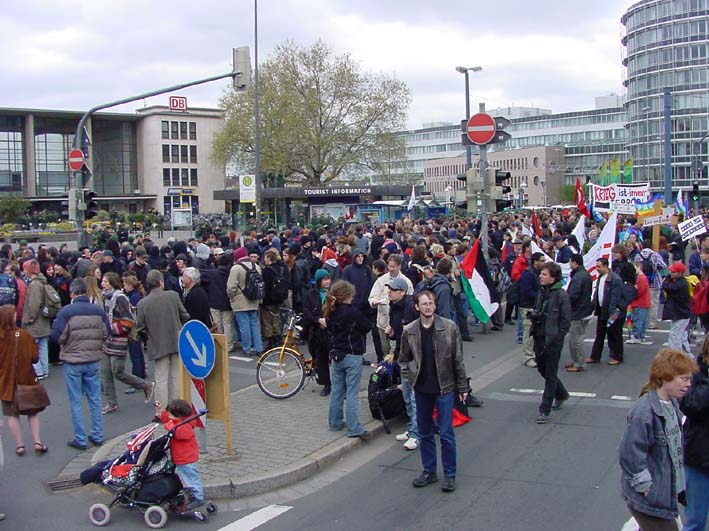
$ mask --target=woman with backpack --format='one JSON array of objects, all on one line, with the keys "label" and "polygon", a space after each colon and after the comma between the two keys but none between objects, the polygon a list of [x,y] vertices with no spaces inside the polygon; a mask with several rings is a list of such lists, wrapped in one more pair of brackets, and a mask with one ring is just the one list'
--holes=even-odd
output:
[{"label": "woman with backpack", "polygon": [[102,410],[103,414],[111,414],[119,409],[115,388],[115,379],[133,387],[144,391],[146,403],[150,401],[153,395],[155,383],[125,372],[125,361],[129,352],[128,345],[128,337],[136,322],[128,296],[124,293],[122,280],[116,272],[108,272],[103,277],[101,284],[103,290],[104,308],[111,324],[111,333],[104,343],[100,372],[103,393],[107,403]]},{"label": "woman with backpack", "polygon": [[265,343],[264,350],[280,346],[282,333],[280,314],[280,310],[287,299],[290,287],[289,278],[289,272],[278,251],[274,248],[269,248],[264,252],[263,261],[264,259],[263,277],[265,285],[265,295],[259,307],[259,314],[261,326],[261,332]]}]

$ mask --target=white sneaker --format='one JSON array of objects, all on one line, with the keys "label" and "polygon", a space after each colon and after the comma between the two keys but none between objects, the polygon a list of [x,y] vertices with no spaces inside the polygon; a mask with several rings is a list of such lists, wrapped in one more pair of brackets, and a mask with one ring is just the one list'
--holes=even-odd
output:
[{"label": "white sneaker", "polygon": [[665,342],[661,345],[664,347],[668,347],[670,346],[669,342]]},{"label": "white sneaker", "polygon": [[652,345],[655,344],[651,341],[646,340],[642,340],[641,339],[640,344],[645,345]]},{"label": "white sneaker", "polygon": [[407,431],[404,432],[396,435],[395,438],[398,441],[404,442],[409,440],[409,435]]},{"label": "white sneaker", "polygon": [[413,438],[409,438],[403,445],[406,450],[408,450],[412,451],[417,449],[420,445],[420,441],[417,439]]}]

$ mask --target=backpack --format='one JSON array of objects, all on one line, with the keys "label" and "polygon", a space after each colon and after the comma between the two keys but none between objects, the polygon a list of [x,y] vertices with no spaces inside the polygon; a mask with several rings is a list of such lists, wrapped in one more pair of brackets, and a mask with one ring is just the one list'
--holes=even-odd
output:
[{"label": "backpack", "polygon": [[709,281],[704,281],[694,287],[694,292],[690,300],[691,311],[693,315],[701,316],[709,312],[709,303],[708,299],[709,293]]},{"label": "backpack", "polygon": [[273,273],[273,277],[270,288],[270,298],[272,301],[281,303],[287,299],[289,291],[289,284],[285,277],[281,273],[280,268],[268,266]]},{"label": "backpack", "polygon": [[244,296],[249,300],[262,300],[265,295],[265,283],[263,278],[253,263],[250,268],[245,265],[243,261],[238,264],[246,270],[245,285],[241,290]]},{"label": "backpack", "polygon": [[496,286],[499,294],[502,295],[508,292],[513,284],[509,275],[504,268],[500,267],[497,276],[497,281]]},{"label": "backpack", "polygon": [[641,256],[642,260],[641,263],[641,267],[643,274],[647,277],[649,282],[652,282],[655,272],[655,268],[651,259],[652,255],[651,252],[646,258],[641,252]]},{"label": "backpack", "polygon": [[382,363],[377,368],[370,376],[368,386],[367,394],[369,407],[373,418],[380,420],[384,423],[384,428],[387,433],[391,433],[386,422],[403,414],[406,409],[402,391],[397,385],[400,380],[398,365],[393,366]]},{"label": "backpack", "polygon": [[54,318],[61,309],[62,308],[61,299],[55,288],[48,283],[43,284],[43,302],[41,308],[41,315],[50,319]]},{"label": "backpack", "polygon": [[519,304],[521,295],[520,280],[518,279],[510,284],[507,293],[507,304],[515,306]]},{"label": "backpack", "polygon": [[7,305],[16,305],[18,291],[16,279],[8,274],[0,274],[0,306]]}]

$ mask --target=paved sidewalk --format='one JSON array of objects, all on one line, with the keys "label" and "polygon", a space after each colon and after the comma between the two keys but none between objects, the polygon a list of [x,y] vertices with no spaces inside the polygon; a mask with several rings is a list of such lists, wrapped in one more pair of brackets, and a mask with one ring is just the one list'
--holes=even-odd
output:
[{"label": "paved sidewalk", "polygon": [[[366,442],[345,436],[345,431],[330,432],[327,423],[329,398],[319,397],[320,386],[306,383],[306,387],[287,401],[268,398],[256,385],[231,393],[232,431],[233,456],[227,456],[223,422],[207,420],[207,452],[200,455],[199,465],[207,498],[237,498],[263,493],[301,481],[313,475],[345,453]],[[107,441],[102,447],[89,449],[70,461],[60,474],[60,478],[73,478],[92,464],[119,456],[126,450],[125,443],[137,429]],[[361,412],[360,417],[367,430],[377,433],[384,431],[381,421],[372,419],[366,400],[366,386],[370,370],[364,369],[360,394]]]}]

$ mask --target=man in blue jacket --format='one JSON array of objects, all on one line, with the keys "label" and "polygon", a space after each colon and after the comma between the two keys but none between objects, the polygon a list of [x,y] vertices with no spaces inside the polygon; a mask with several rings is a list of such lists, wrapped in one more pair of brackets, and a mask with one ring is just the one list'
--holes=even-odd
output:
[{"label": "man in blue jacket", "polygon": [[520,311],[524,320],[523,339],[523,349],[524,365],[533,368],[537,368],[533,346],[533,339],[530,333],[532,322],[529,317],[530,310],[534,308],[535,302],[540,289],[539,273],[546,260],[543,253],[536,252],[531,255],[530,264],[520,277],[520,299],[519,303]]},{"label": "man in blue jacket", "polygon": [[[108,317],[103,309],[89,301],[85,279],[74,279],[70,286],[70,296],[73,302],[61,309],[53,323],[50,338],[61,346],[60,358],[63,363],[64,376],[69,400],[74,436],[68,443],[70,447],[86,451],[89,441],[99,447],[103,442],[102,403],[100,392],[101,387],[99,372],[99,365],[102,354],[102,346],[110,331],[110,325]],[[81,397],[85,393],[87,398],[91,420],[91,428],[88,438],[84,427]]]}]

